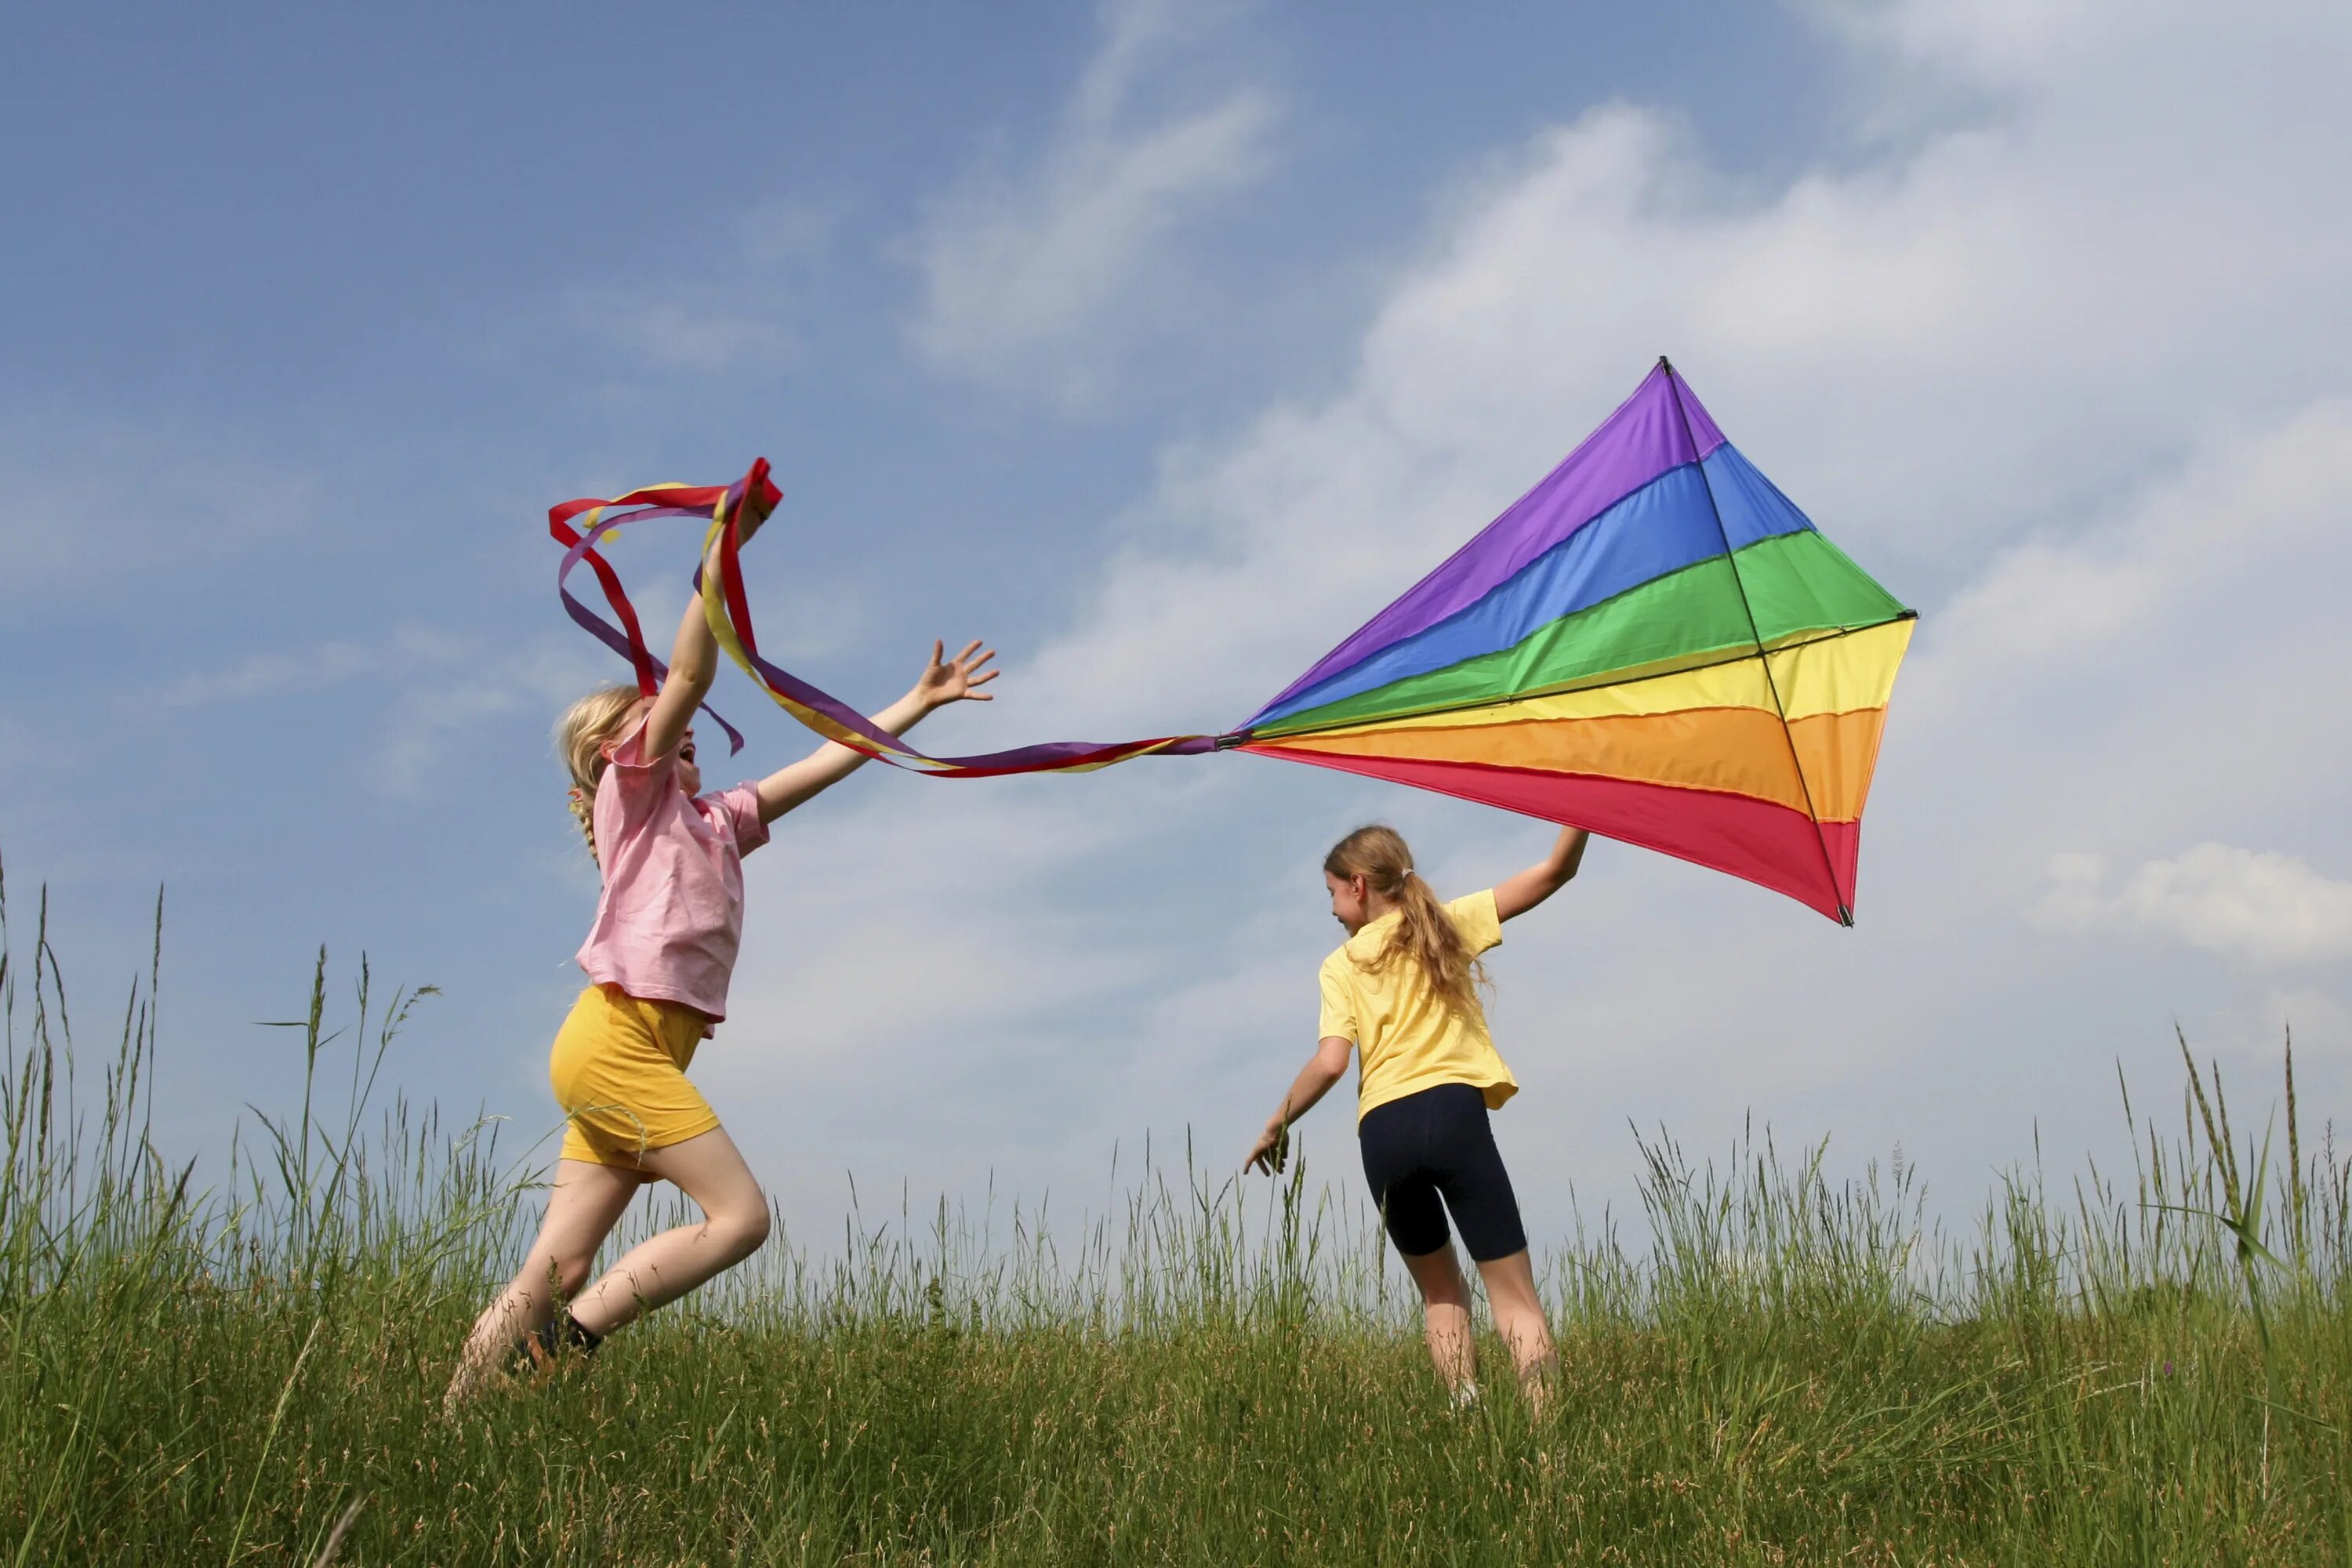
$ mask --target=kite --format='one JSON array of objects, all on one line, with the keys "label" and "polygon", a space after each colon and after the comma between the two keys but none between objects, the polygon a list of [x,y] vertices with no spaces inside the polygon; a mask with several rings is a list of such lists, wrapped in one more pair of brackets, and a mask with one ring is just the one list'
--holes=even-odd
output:
[{"label": "kite", "polygon": [[[552,509],[550,531],[567,547],[558,585],[572,617],[631,660],[648,692],[660,678],[619,582],[595,546],[625,522],[673,516],[706,520],[720,591],[701,597],[719,644],[785,710],[824,738],[914,771],[962,777],[1096,769],[1138,756],[1240,750],[1449,794],[1660,851],[1774,889],[1846,925],[1853,921],[1860,826],[1892,687],[1916,617],[1836,547],[1730,443],[1664,358],[1630,398],[1532,490],[1234,731],[1113,743],[1059,742],[962,758],[927,756],[760,655],[738,557],[740,516],[765,517],[780,500],[763,458],[734,487],[663,486]],[[608,624],[572,596],[562,579],[587,561],[622,626]]]}]

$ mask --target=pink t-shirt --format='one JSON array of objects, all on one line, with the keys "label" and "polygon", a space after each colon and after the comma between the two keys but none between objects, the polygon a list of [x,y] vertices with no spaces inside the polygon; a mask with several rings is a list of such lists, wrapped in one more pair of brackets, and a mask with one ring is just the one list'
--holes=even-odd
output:
[{"label": "pink t-shirt", "polygon": [[594,921],[576,958],[592,983],[614,984],[635,998],[680,1002],[719,1020],[724,1016],[728,985],[740,944],[743,893],[740,858],[769,840],[752,784],[691,798],[677,786],[675,750],[647,763],[642,757],[642,722],[615,747],[595,794],[591,821],[604,880]]}]

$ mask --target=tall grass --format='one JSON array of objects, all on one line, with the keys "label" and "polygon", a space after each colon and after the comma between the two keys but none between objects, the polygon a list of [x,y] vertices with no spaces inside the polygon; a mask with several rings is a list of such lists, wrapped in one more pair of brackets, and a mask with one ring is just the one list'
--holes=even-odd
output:
[{"label": "tall grass", "polygon": [[[436,1400],[467,1321],[520,1254],[546,1151],[502,1152],[494,1124],[452,1124],[383,1090],[385,1060],[430,990],[381,994],[362,963],[346,991],[320,954],[305,1011],[287,1024],[289,1113],[257,1112],[213,1172],[160,1159],[153,1136],[158,963],[131,983],[89,1082],[42,902],[20,964],[0,883],[0,1563],[2351,1563],[2352,1173],[2327,1129],[2305,1150],[2293,1088],[2259,1135],[2235,1128],[2219,1075],[2188,1058],[2179,1123],[2132,1120],[2133,1168],[2048,1184],[2035,1164],[2010,1176],[1960,1231],[1934,1224],[1913,1171],[1900,1162],[1834,1183],[1822,1155],[1751,1133],[1718,1163],[1643,1137],[1639,1243],[1603,1219],[1546,1258],[1562,1355],[1552,1409],[1536,1415],[1489,1369],[1486,1401],[1463,1413],[1442,1398],[1420,1345],[1414,1306],[1368,1214],[1293,1174],[1247,1192],[1181,1154],[1146,1149],[1116,1212],[1074,1228],[1017,1205],[850,1215],[824,1257],[786,1235],[723,1286],[617,1336],[593,1362],[512,1384],[447,1423]],[[658,1202],[632,1215],[641,1229],[674,1217]]]}]

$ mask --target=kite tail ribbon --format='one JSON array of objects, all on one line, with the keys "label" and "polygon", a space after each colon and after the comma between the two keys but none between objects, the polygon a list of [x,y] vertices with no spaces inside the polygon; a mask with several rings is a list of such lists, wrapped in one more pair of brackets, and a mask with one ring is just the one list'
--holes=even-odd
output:
[{"label": "kite tail ribbon", "polygon": [[1428,790],[1589,830],[1743,878],[1851,923],[1862,819],[1894,683],[1912,632],[1915,614],[1856,565],[1734,447],[1663,358],[1629,399],[1536,486],[1234,732],[1108,743],[1058,742],[961,758],[928,756],[761,655],[739,559],[744,532],[781,500],[763,460],[733,487],[656,486],[608,501],[576,500],[551,511],[551,532],[567,550],[558,585],[583,560],[598,576],[617,626],[562,591],[568,614],[633,663],[641,689],[654,691],[664,674],[598,542],[629,520],[696,517],[708,524],[697,593],[713,637],[780,707],[825,740],[916,773],[967,777],[1097,769],[1137,756],[1237,750]]},{"label": "kite tail ribbon", "polygon": [[[667,668],[649,650],[635,609],[615,571],[596,547],[626,523],[673,518],[725,519],[736,514],[736,502],[744,497],[763,520],[782,499],[769,477],[769,465],[761,458],[737,486],[698,487],[673,483],[651,485],[609,500],[583,499],[561,503],[549,510],[550,535],[568,551],[558,571],[558,590],[569,617],[632,664],[640,693],[652,697],[667,676]],[[584,561],[593,571],[619,625],[609,623],[577,599],[566,584],[570,574]],[[730,755],[743,749],[743,734],[707,703],[701,708],[729,737]]]},{"label": "kite tail ribbon", "polygon": [[[694,582],[716,642],[782,709],[823,738],[896,766],[938,777],[984,777],[1032,773],[1092,771],[1146,754],[1193,754],[1234,744],[1234,736],[1180,735],[1122,742],[1049,742],[972,756],[934,757],[914,749],[843,702],[782,669],[760,653],[740,565],[741,519],[746,509],[763,521],[782,500],[762,458],[738,484],[727,487],[650,486],[608,500],[577,500],[550,510],[551,535],[568,549],[557,578],[566,611],[575,622],[634,664],[641,691],[652,694],[667,672],[649,650],[617,574],[594,546],[625,522],[690,517],[708,520],[703,560],[718,546],[719,592],[711,593],[699,570]],[[571,571],[584,560],[594,573],[621,626],[615,627],[584,605],[562,584]],[[704,709],[730,737],[730,752],[740,751],[743,737],[708,705]],[[585,513],[584,532],[572,524]]]}]

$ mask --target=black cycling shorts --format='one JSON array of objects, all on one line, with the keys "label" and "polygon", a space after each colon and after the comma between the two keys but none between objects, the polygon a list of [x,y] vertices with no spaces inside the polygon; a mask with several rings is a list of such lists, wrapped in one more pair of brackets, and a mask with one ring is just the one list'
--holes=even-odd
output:
[{"label": "black cycling shorts", "polygon": [[1443,1084],[1379,1105],[1362,1117],[1358,1127],[1364,1168],[1375,1204],[1381,1205],[1389,1234],[1403,1256],[1419,1257],[1438,1252],[1449,1243],[1448,1210],[1473,1260],[1485,1264],[1525,1249],[1527,1241],[1515,1195],[1494,1139],[1482,1091],[1472,1085]]}]

